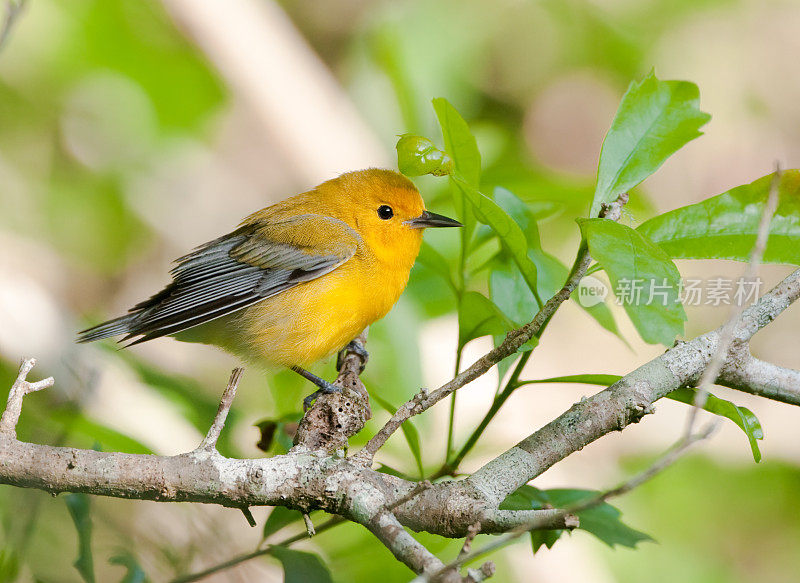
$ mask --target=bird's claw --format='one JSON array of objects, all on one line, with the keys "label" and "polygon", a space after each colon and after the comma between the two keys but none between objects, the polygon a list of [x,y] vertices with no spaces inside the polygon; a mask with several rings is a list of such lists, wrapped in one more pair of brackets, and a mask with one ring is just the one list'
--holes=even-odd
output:
[{"label": "bird's claw", "polygon": [[330,394],[342,391],[342,387],[335,385],[332,383],[323,380],[319,386],[320,388],[313,393],[304,398],[303,403],[303,409],[306,413],[318,397],[325,394]]},{"label": "bird's claw", "polygon": [[361,366],[360,364],[359,375],[363,372],[369,359],[369,354],[363,344],[357,340],[351,340],[338,354],[336,367],[337,371],[341,371],[344,363],[344,359],[348,352],[351,352],[359,356],[361,360]]}]

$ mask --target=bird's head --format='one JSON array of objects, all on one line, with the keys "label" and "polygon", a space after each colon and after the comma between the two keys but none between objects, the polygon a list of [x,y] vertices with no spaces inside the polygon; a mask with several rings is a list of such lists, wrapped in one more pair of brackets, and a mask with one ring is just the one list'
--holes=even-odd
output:
[{"label": "bird's head", "polygon": [[414,184],[402,174],[386,169],[372,168],[346,173],[317,187],[321,194],[331,193],[329,199],[336,204],[336,215],[345,221],[357,231],[376,256],[389,260],[396,260],[410,256],[412,263],[418,253],[424,229],[432,227],[452,227],[463,226],[457,221],[426,210],[423,199]]}]

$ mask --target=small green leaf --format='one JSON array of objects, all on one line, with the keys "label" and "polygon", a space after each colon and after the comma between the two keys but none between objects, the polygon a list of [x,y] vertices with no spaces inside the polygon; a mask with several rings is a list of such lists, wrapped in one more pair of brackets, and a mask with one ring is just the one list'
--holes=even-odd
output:
[{"label": "small green leaf", "polygon": [[472,339],[488,335],[502,334],[514,328],[514,325],[493,302],[478,292],[470,291],[464,293],[460,301],[458,318],[459,324],[459,350]]},{"label": "small green leaf", "polygon": [[90,501],[88,495],[81,493],[67,494],[64,499],[77,531],[78,535],[78,557],[73,564],[86,583],[95,583],[94,567],[91,544],[92,526],[90,515]]},{"label": "small green leaf", "polygon": [[537,218],[531,209],[531,207],[509,190],[499,186],[494,189],[494,200],[518,225],[525,235],[529,249],[541,249],[541,243],[539,231],[537,223]]},{"label": "small green leaf", "polygon": [[426,242],[424,240],[417,258],[416,262],[444,278],[452,289],[455,289],[455,284],[452,277],[451,268],[449,263],[436,249]]},{"label": "small green leaf", "polygon": [[[580,522],[580,529],[590,533],[612,548],[617,545],[631,548],[635,548],[638,543],[653,540],[649,535],[634,529],[623,523],[621,519],[622,514],[620,510],[607,503],[602,503],[596,506],[577,512]],[[553,506],[560,508],[569,507],[598,496],[601,492],[591,490],[571,489],[552,489],[545,491],[550,499]]]},{"label": "small green leaf", "polygon": [[618,375],[602,374],[583,374],[579,375],[571,375],[547,378],[543,379],[527,380],[520,383],[521,384],[559,383],[566,383],[589,384],[594,385],[609,386],[619,381],[623,377]]},{"label": "small green leaf", "polygon": [[[751,183],[734,188],[724,193],[695,204],[679,208],[650,219],[638,227],[637,231],[656,243],[672,257],[698,259],[714,258],[749,261],[773,178],[772,173]],[[800,170],[787,170],[782,173],[778,189],[779,203],[771,224],[767,246],[764,253],[763,262],[800,265]]]},{"label": "small green leaf", "polygon": [[589,217],[598,217],[603,203],[611,203],[620,194],[636,186],[660,167],[667,158],[690,141],[701,135],[699,128],[709,121],[710,115],[699,110],[699,90],[695,84],[684,81],[660,81],[652,72],[639,83],[633,82],[623,97],[611,126],[603,142],[598,169],[597,183]]},{"label": "small green leaf", "polygon": [[445,176],[450,174],[453,168],[453,162],[447,154],[436,148],[432,141],[423,137],[404,133],[399,139],[396,145],[398,160],[398,167],[401,173],[410,177],[420,176],[430,174],[437,176]]},{"label": "small green leaf", "polygon": [[[738,406],[731,402],[717,397],[709,393],[703,409],[710,412],[730,419],[742,429],[748,438],[754,460],[757,464],[762,458],[758,444],[758,440],[764,439],[763,431],[759,421],[753,412],[745,407]],[[697,390],[692,388],[680,388],[666,395],[670,399],[693,405]]]},{"label": "small green leaf", "polygon": [[526,283],[536,298],[539,307],[543,305],[539,296],[537,286],[537,270],[535,264],[528,255],[528,245],[526,237],[519,225],[496,203],[460,178],[451,177],[451,182],[462,194],[465,199],[471,204],[477,218],[483,223],[490,226],[496,233],[503,247],[517,265]]},{"label": "small green leaf", "polygon": [[281,562],[284,570],[284,583],[333,583],[333,579],[327,567],[318,555],[311,553],[293,550],[285,547],[272,546],[269,553]]},{"label": "small green leaf", "polygon": [[680,275],[672,260],[657,246],[631,228],[606,219],[578,219],[581,230],[588,243],[591,255],[606,271],[618,297],[642,338],[649,343],[672,344],[676,336],[683,333],[686,316],[679,299]]},{"label": "small green leaf", "polygon": [[548,549],[552,548],[553,546],[566,530],[560,529],[556,529],[554,530],[545,530],[531,531],[530,536],[533,554],[535,554],[543,545]]},{"label": "small green leaf", "polygon": [[502,259],[494,262],[489,279],[489,287],[491,300],[516,327],[523,325],[533,318],[538,308],[534,296],[523,279],[519,277],[519,272],[509,259]]},{"label": "small green leaf", "polygon": [[[424,468],[422,463],[419,433],[410,419],[401,424],[401,428],[417,465],[419,476],[424,476]],[[384,409],[393,415],[397,412],[397,408],[381,397],[374,392],[369,396]]]},{"label": "small green leaf", "polygon": [[263,528],[262,537],[266,539],[285,527],[295,522],[303,520],[302,513],[298,510],[291,509],[281,506],[276,506],[270,513],[266,520]]},{"label": "small green leaf", "polygon": [[[621,519],[621,511],[606,502],[577,513],[580,521],[579,529],[589,532],[613,548],[616,544],[633,548],[640,542],[652,540],[651,537],[624,524]],[[524,510],[548,508],[569,508],[595,497],[600,493],[596,491],[579,489],[559,489],[541,490],[529,485],[524,485],[507,497],[498,508],[508,510]],[[544,544],[550,549],[563,531],[540,531],[553,533],[548,536],[540,535],[531,539],[534,553]]]},{"label": "small green leaf", "polygon": [[453,161],[455,172],[476,190],[480,186],[481,158],[476,141],[470,130],[468,125],[455,108],[445,98],[434,98],[432,102],[442,131],[446,152]]},{"label": "small green leaf", "polygon": [[136,558],[131,554],[127,552],[122,553],[114,556],[109,560],[110,563],[124,567],[126,569],[126,573],[120,581],[120,583],[144,583],[147,579],[146,574]]}]

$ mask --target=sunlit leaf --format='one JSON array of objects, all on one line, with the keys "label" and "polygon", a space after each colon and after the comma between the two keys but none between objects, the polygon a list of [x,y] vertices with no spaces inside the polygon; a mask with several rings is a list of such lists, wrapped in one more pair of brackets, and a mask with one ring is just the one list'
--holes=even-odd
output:
[{"label": "sunlit leaf", "polygon": [[95,583],[94,567],[91,544],[92,532],[92,524],[90,516],[90,501],[88,495],[81,493],[66,494],[64,499],[77,531],[78,535],[78,556],[73,564],[86,583]]},{"label": "sunlit leaf", "polygon": [[481,165],[481,158],[477,143],[466,122],[454,107],[445,98],[434,98],[432,103],[442,130],[446,154],[453,160],[455,172],[472,187],[477,189],[480,183]]},{"label": "sunlit leaf", "polygon": [[537,271],[536,266],[528,255],[528,245],[526,237],[519,226],[499,205],[459,178],[451,177],[451,182],[471,205],[479,221],[490,226],[496,233],[502,245],[517,265],[526,283],[537,298],[537,304],[541,305],[538,295],[537,284]]},{"label": "sunlit leaf", "polygon": [[[672,257],[697,259],[714,258],[748,261],[754,246],[760,220],[763,214],[773,177],[771,173],[751,183],[736,187],[724,193],[695,204],[679,208],[650,219],[638,227],[637,231],[656,243]],[[768,241],[762,260],[767,263],[784,263],[800,265],[800,170],[787,170],[782,173],[779,185],[779,204],[771,223]]]},{"label": "sunlit leaf", "polygon": [[615,292],[642,338],[649,343],[672,344],[676,336],[683,333],[686,316],[679,298],[680,288],[680,274],[671,259],[656,245],[631,228],[606,219],[579,219],[579,224],[584,237],[587,241],[591,255],[603,268],[609,277]]},{"label": "sunlit leaf", "polygon": [[597,183],[589,217],[598,217],[603,203],[611,203],[620,194],[634,187],[658,169],[667,158],[690,141],[701,135],[699,128],[709,121],[710,116],[699,109],[699,90],[695,84],[684,81],[660,81],[652,72],[639,83],[633,82],[623,97],[611,126],[603,142],[598,169]]},{"label": "sunlit leaf", "polygon": [[[717,397],[712,394],[707,394],[707,399],[703,409],[712,413],[728,418],[741,428],[747,436],[755,462],[759,462],[762,456],[758,444],[758,440],[762,440],[764,436],[760,422],[753,412],[745,407],[738,406],[731,402]],[[667,397],[674,400],[693,405],[697,390],[692,388],[681,388],[669,393]]]},{"label": "sunlit leaf", "polygon": [[412,177],[430,174],[437,176],[446,176],[452,171],[453,163],[448,155],[435,147],[432,141],[423,137],[404,133],[398,140],[396,147],[398,162],[398,168],[402,174]]},{"label": "sunlit leaf", "polygon": [[525,235],[529,249],[541,249],[541,243],[537,222],[537,218],[533,212],[531,206],[527,204],[508,189],[501,187],[494,188],[494,200],[517,224]]},{"label": "sunlit leaf", "polygon": [[294,550],[279,546],[272,546],[269,553],[281,562],[284,570],[284,583],[333,583],[331,573],[320,557],[316,554]]}]

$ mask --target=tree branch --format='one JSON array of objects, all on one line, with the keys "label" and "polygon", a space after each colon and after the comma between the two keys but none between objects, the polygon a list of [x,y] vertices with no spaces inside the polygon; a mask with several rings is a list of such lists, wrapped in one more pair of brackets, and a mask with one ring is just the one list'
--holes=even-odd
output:
[{"label": "tree branch", "polygon": [[[718,329],[687,342],[680,343],[655,359],[643,365],[603,391],[574,405],[565,413],[485,465],[464,481],[491,504],[499,504],[509,494],[559,461],[609,432],[622,429],[631,423],[637,422],[646,414],[652,412],[652,404],[676,388],[696,385],[716,348],[722,332]],[[760,329],[773,320],[794,301],[800,297],[800,270],[796,270],[744,312],[733,329],[734,344],[744,345]],[[743,385],[740,390],[757,393]]]},{"label": "tree branch", "polygon": [[736,360],[734,364],[725,367],[716,381],[717,384],[770,399],[789,404],[800,406],[800,371],[783,367],[755,358],[748,352],[741,358]]}]

